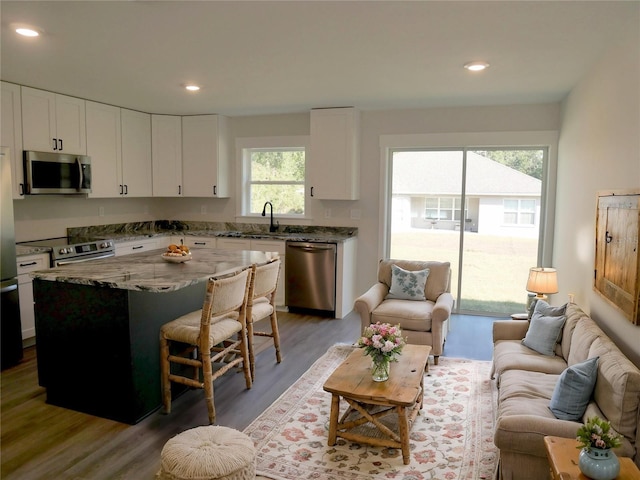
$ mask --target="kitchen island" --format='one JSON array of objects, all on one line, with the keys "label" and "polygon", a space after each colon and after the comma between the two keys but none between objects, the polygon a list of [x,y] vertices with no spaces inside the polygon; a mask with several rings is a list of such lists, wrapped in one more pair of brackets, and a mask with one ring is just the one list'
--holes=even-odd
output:
[{"label": "kitchen island", "polygon": [[159,331],[162,324],[202,307],[207,279],[212,276],[254,264],[265,264],[275,253],[251,251],[199,250],[193,254],[193,259],[184,263],[167,263],[161,257],[163,250],[155,250],[136,254],[74,264],[33,273],[39,384],[47,389],[47,403],[131,424],[138,422],[161,406]]}]

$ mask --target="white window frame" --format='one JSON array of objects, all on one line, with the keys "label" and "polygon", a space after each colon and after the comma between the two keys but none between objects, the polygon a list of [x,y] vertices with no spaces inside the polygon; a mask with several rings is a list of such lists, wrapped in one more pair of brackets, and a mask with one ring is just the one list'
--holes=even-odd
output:
[{"label": "white window frame", "polygon": [[[304,190],[306,193],[307,173],[307,162],[310,146],[310,140],[309,136],[274,136],[272,137],[242,137],[236,139],[236,155],[238,168],[237,171],[237,192],[240,192],[239,200],[236,204],[236,217],[240,219],[262,217],[259,213],[250,213],[250,191],[249,187],[250,183],[251,159],[251,150],[305,149],[305,179]],[[300,215],[292,214],[285,215],[281,214],[274,214],[274,217],[296,219],[306,218],[309,216],[307,203],[305,197],[305,213]]]}]

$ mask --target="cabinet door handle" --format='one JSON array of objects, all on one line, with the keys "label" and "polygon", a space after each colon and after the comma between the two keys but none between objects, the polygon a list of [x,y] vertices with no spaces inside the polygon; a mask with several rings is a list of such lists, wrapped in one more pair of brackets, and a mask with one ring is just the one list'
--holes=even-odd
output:
[{"label": "cabinet door handle", "polygon": [[51,139],[53,140],[53,150],[56,151],[58,150],[57,145],[57,139],[55,138]]},{"label": "cabinet door handle", "polygon": [[198,241],[194,242],[195,245],[206,245],[206,242],[196,242]]},{"label": "cabinet door handle", "polygon": [[19,185],[19,193],[20,195],[24,195],[25,194],[24,191],[24,185],[25,184],[21,183]]},{"label": "cabinet door handle", "polygon": [[37,265],[37,262],[35,261],[27,263],[20,263],[19,266],[21,267],[25,267],[30,266]]},{"label": "cabinet door handle", "polygon": [[128,185],[125,184],[124,187],[125,188],[124,193],[126,195],[128,195]]},{"label": "cabinet door handle", "polygon": [[178,188],[178,194],[181,195],[181,185],[179,185]]},{"label": "cabinet door handle", "polygon": [[314,188],[313,185],[310,189],[310,196],[312,197],[314,196],[313,192]]},{"label": "cabinet door handle", "polygon": [[139,246],[134,246],[133,245],[132,250],[140,249],[144,247],[145,246],[141,245]]},{"label": "cabinet door handle", "polygon": [[217,189],[215,185],[213,187],[213,194],[214,196],[217,195]]},{"label": "cabinet door handle", "polygon": [[120,195],[123,195],[124,191],[123,186],[122,184],[119,185],[120,191]]},{"label": "cabinet door handle", "polygon": [[63,151],[63,143],[62,139],[59,139],[59,151]]}]

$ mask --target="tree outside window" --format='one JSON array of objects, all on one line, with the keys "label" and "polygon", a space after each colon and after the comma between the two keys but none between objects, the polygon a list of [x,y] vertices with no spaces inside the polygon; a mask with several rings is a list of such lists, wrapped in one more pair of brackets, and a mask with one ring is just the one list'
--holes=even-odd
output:
[{"label": "tree outside window", "polygon": [[249,156],[248,197],[249,214],[261,214],[266,201],[272,202],[274,214],[291,215],[304,215],[305,211],[305,150],[303,146],[298,148],[255,148],[245,149]]}]

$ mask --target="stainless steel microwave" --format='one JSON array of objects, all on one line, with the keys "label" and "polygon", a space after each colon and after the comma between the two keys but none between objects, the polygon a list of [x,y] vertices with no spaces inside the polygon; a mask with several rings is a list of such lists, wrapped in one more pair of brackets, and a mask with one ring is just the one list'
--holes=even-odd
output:
[{"label": "stainless steel microwave", "polygon": [[84,194],[91,193],[91,161],[89,156],[44,152],[24,151],[25,194]]}]

